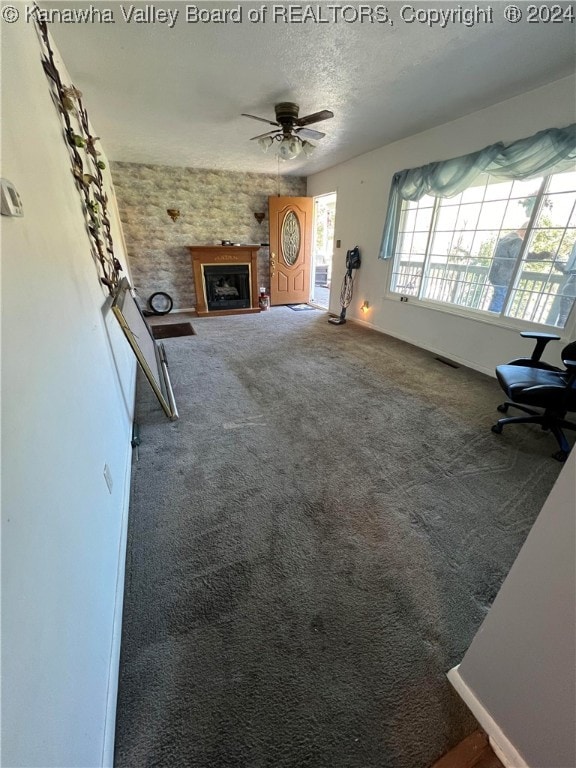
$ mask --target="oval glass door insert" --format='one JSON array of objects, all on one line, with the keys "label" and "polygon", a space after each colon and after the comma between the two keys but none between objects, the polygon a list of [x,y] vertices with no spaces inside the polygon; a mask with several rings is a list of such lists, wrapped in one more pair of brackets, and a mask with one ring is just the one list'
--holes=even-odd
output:
[{"label": "oval glass door insert", "polygon": [[284,260],[288,266],[294,265],[297,260],[300,249],[301,235],[299,222],[297,217],[293,211],[289,211],[284,218],[281,233],[281,243],[282,253]]}]

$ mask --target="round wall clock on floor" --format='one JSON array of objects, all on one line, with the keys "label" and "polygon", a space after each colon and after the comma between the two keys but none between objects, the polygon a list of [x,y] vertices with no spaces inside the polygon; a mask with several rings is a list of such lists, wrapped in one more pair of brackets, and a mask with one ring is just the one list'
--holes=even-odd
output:
[{"label": "round wall clock on floor", "polygon": [[161,292],[155,292],[148,298],[148,304],[151,311],[156,315],[164,315],[169,313],[173,307],[173,300],[167,293]]}]

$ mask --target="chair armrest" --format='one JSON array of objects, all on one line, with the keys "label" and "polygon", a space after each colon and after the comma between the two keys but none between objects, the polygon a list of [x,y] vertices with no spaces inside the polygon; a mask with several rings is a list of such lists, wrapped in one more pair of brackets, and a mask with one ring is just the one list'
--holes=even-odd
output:
[{"label": "chair armrest", "polygon": [[553,340],[560,340],[561,337],[555,334],[551,334],[542,332],[530,331],[523,331],[519,334],[524,338],[536,339],[536,344],[532,353],[531,360],[535,362],[539,361],[547,344]]},{"label": "chair armrest", "polygon": [[513,365],[538,369],[560,372],[562,369],[540,360],[535,361],[530,358],[521,358],[510,361],[507,365]]},{"label": "chair armrest", "polygon": [[543,332],[531,331],[521,331],[520,334],[523,338],[544,339],[551,340],[560,340],[560,336],[556,334],[552,334]]}]

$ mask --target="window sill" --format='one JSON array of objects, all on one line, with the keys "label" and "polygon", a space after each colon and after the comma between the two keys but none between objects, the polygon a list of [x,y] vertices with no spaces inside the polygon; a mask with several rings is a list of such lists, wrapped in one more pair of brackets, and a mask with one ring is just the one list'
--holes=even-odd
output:
[{"label": "window sill", "polygon": [[[407,303],[422,309],[459,317],[492,326],[512,331],[517,333],[523,330],[531,330],[556,333],[563,338],[566,333],[566,328],[559,328],[555,326],[541,324],[515,318],[511,318],[500,315],[492,315],[482,311],[470,309],[431,300],[425,300],[409,296]],[[400,303],[400,298],[403,294],[388,292],[384,298],[389,301]]]}]

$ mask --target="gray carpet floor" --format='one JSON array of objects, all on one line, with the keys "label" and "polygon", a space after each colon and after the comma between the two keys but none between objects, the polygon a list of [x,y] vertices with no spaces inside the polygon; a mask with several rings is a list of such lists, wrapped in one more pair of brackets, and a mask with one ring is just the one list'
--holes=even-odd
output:
[{"label": "gray carpet floor", "polygon": [[165,340],[180,420],[167,421],[145,382],[140,380],[137,417],[142,441],[133,467],[116,746],[117,767],[216,768],[425,768],[477,727],[445,678],[446,672],[461,660],[562,467],[551,458],[555,441],[536,427],[508,427],[500,437],[490,433],[502,396],[495,380],[464,368],[448,368],[429,353],[354,324],[331,326],[322,311],[296,312],[281,307],[256,315],[193,319],[196,336]]}]

